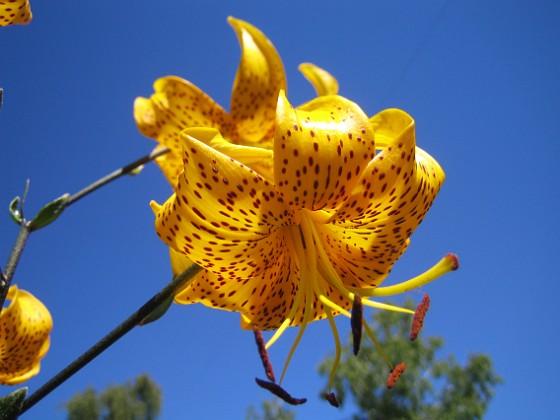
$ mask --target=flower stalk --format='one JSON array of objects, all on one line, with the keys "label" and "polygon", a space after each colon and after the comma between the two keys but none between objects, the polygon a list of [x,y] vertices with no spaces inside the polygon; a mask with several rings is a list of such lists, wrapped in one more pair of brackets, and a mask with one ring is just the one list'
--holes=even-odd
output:
[{"label": "flower stalk", "polygon": [[193,264],[180,274],[174,277],[172,281],[149,300],[145,304],[122,323],[100,340],[41,387],[27,398],[23,404],[22,413],[28,410],[81,369],[139,324],[169,298],[188,285],[202,269],[199,265]]}]

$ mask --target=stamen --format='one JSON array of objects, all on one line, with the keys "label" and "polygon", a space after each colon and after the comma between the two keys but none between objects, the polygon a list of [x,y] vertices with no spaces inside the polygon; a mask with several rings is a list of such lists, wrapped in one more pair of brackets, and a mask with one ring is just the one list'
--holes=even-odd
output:
[{"label": "stamen", "polygon": [[406,368],[406,364],[403,362],[399,364],[393,369],[392,369],[387,380],[386,385],[388,389],[389,389],[393,388],[400,376],[405,372]]},{"label": "stamen", "polygon": [[323,397],[333,406],[337,408],[339,407],[339,403],[334,393],[332,392],[327,392],[323,394]]},{"label": "stamen", "polygon": [[423,298],[417,308],[413,318],[412,326],[411,331],[409,337],[411,341],[414,341],[417,337],[419,333],[423,326],[424,319],[426,315],[430,305],[430,299],[428,294],[424,294]]},{"label": "stamen", "polygon": [[390,359],[377,339],[373,331],[369,326],[365,320],[363,320],[363,325],[366,332],[369,338],[370,338],[377,350],[381,355],[391,370],[392,368],[393,370],[393,365]]},{"label": "stamen", "polygon": [[287,403],[293,405],[300,405],[306,402],[308,400],[305,398],[294,398],[285,390],[279,385],[275,383],[262,380],[258,378],[255,378],[256,383],[262,388],[268,390],[273,394],[280,398]]},{"label": "stamen", "polygon": [[[331,371],[329,376],[329,380],[328,384],[327,389],[331,389],[334,381],[334,377],[337,369],[340,362],[341,356],[341,347],[339,335],[334,320],[330,307],[327,305],[323,305],[326,314],[332,331],[335,342],[335,357]],[[326,297],[320,281],[316,281],[314,285],[315,294],[318,296],[320,301],[326,300],[330,302]]]},{"label": "stamen", "polygon": [[254,333],[255,339],[260,357],[267,377],[270,381],[275,382],[275,377],[271,363],[265,346],[263,337],[261,331],[257,329],[254,329]]},{"label": "stamen", "polygon": [[368,296],[390,296],[403,293],[423,286],[445,274],[451,271],[455,271],[459,266],[459,262],[458,257],[454,254],[448,254],[431,268],[422,274],[412,279],[396,285],[385,287],[379,287],[369,290],[365,290],[360,294]]},{"label": "stamen", "polygon": [[354,300],[351,315],[351,326],[353,341],[353,353],[357,356],[359,351],[361,342],[362,334],[362,329],[363,307],[361,297],[358,295],[354,295]]}]

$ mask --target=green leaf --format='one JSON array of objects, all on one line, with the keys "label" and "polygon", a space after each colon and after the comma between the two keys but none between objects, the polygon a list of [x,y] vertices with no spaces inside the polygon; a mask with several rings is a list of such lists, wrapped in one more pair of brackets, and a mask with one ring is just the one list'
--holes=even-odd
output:
[{"label": "green leaf", "polygon": [[9,208],[11,216],[15,223],[19,224],[20,226],[23,221],[23,216],[20,210],[20,202],[21,200],[19,196],[16,196],[11,202]]},{"label": "green leaf", "polygon": [[174,296],[172,295],[165,300],[140,322],[139,325],[142,326],[155,321],[162,317],[166,313],[173,302]]},{"label": "green leaf", "polygon": [[65,208],[69,198],[70,194],[67,193],[49,203],[42,208],[31,222],[30,221],[29,227],[31,231],[37,230],[43,228],[57,219]]},{"label": "green leaf", "polygon": [[23,387],[4,397],[0,399],[0,420],[12,420],[17,419],[22,409],[25,398],[27,394],[27,387]]}]

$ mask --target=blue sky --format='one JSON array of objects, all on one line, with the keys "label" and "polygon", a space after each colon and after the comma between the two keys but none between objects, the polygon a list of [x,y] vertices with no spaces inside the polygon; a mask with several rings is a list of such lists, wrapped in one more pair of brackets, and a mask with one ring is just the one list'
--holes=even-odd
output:
[{"label": "blue sky", "polygon": [[[558,337],[557,307],[560,290],[556,266],[560,178],[556,158],[560,150],[556,126],[560,109],[560,5],[553,1],[439,1],[297,2],[216,1],[118,2],[101,1],[80,3],[62,0],[55,2],[32,2],[34,18],[29,26],[0,28],[0,86],[4,88],[4,104],[0,112],[0,205],[6,208],[13,197],[21,194],[27,177],[32,181],[25,209],[32,216],[43,204],[66,192],[73,193],[105,174],[149,152],[155,143],[139,134],[132,117],[132,103],[137,96],[150,96],[154,79],[175,74],[194,82],[227,109],[239,55],[237,39],[225,19],[230,15],[252,22],[270,38],[282,57],[287,73],[289,99],[296,104],[312,99],[314,92],[297,70],[298,63],[312,61],[338,77],[341,94],[357,102],[370,116],[389,106],[404,109],[416,119],[418,144],[439,160],[447,174],[446,183],[424,222],[412,237],[412,244],[386,284],[417,275],[449,251],[460,255],[461,269],[424,288],[433,299],[424,334],[443,336],[446,342],[443,354],[454,353],[462,363],[471,352],[484,352],[492,356],[497,371],[505,380],[488,409],[487,419],[551,418],[557,415]],[[171,189],[157,168],[149,165],[139,177],[122,179],[70,207],[56,223],[30,237],[14,282],[38,296],[50,309],[54,319],[51,350],[43,362],[41,374],[27,383],[32,392],[147,300],[170,279],[167,251],[154,232],[149,200],[165,201]],[[25,419],[65,418],[60,404],[90,384],[99,389],[111,383],[121,383],[147,371],[164,390],[164,418],[243,418],[247,406],[270,396],[254,384],[254,376],[263,376],[251,333],[240,329],[238,315],[196,306],[174,306],[161,321],[132,332],[28,412]],[[309,327],[288,371],[284,386],[296,395],[310,398],[307,404],[296,409],[300,418],[347,419],[352,409],[335,410],[316,396],[324,381],[315,373],[318,362],[334,350],[328,323],[315,323]],[[18,232],[6,210],[0,218],[0,262],[4,264]],[[296,331],[291,330],[273,348],[270,355],[279,370]],[[346,337],[348,323],[342,318],[339,330]]]}]

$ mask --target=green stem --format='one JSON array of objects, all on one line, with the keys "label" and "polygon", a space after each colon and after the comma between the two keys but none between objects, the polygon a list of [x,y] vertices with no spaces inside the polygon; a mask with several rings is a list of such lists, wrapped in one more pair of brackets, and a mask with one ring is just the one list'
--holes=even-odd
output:
[{"label": "green stem", "polygon": [[[103,186],[115,180],[123,175],[129,174],[139,167],[169,152],[168,147],[161,147],[142,157],[131,163],[120,168],[98,180],[68,198],[65,208],[82,198]],[[0,271],[0,308],[2,308],[4,303],[14,274],[27,240],[32,230],[30,229],[29,222],[23,219],[20,225],[20,231],[8,260],[4,271]],[[27,193],[28,183],[21,204],[21,213],[23,218],[23,204]]]},{"label": "green stem", "polygon": [[22,413],[29,409],[73,375],[136,326],[156,309],[167,299],[174,295],[198,274],[203,269],[194,263],[182,273],[174,277],[172,281],[125,321],[108,334],[50,380],[26,399],[23,404]]},{"label": "green stem", "polygon": [[0,308],[2,308],[4,304],[12,279],[30,233],[30,229],[26,220],[23,220],[20,226],[19,232],[5,268],[5,271],[0,274]]},{"label": "green stem", "polygon": [[143,165],[169,152],[168,147],[163,147],[157,149],[135,161],[109,174],[69,197],[66,207],[67,207],[92,192],[103,186],[124,175],[130,174],[134,170]]}]

